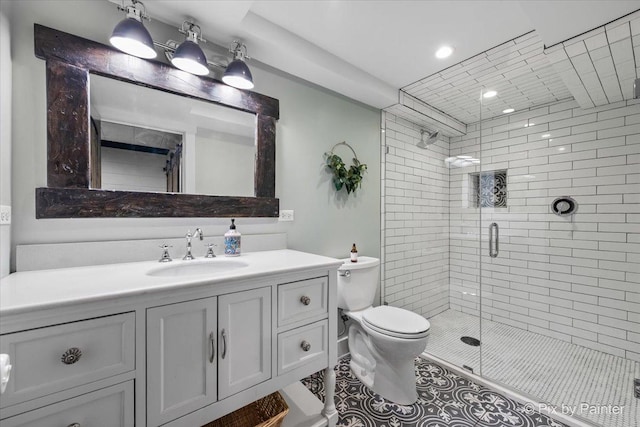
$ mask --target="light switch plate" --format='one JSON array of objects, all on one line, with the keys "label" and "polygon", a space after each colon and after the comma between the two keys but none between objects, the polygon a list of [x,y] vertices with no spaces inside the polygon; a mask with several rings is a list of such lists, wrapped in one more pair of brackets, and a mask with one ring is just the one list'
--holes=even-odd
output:
[{"label": "light switch plate", "polygon": [[0,225],[7,225],[11,224],[11,206],[0,205]]}]

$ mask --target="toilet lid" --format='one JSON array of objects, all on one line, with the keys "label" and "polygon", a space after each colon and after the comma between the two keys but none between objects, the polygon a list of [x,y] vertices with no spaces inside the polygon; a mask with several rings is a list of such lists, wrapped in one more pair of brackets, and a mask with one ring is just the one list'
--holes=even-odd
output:
[{"label": "toilet lid", "polygon": [[427,335],[430,327],[429,321],[423,317],[417,314],[407,310],[390,306],[380,306],[366,310],[363,314],[363,322],[373,329],[381,333],[397,337],[416,338]]}]

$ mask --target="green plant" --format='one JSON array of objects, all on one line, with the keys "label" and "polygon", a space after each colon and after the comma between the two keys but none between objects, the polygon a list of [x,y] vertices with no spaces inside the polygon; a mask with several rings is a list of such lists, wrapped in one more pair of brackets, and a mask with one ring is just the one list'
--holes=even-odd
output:
[{"label": "green plant", "polygon": [[347,169],[341,157],[331,152],[325,153],[326,163],[326,167],[333,173],[332,181],[336,190],[339,191],[344,187],[346,188],[348,194],[355,193],[356,189],[361,186],[363,174],[367,169],[367,165],[362,163],[355,157],[353,159],[353,164]]}]

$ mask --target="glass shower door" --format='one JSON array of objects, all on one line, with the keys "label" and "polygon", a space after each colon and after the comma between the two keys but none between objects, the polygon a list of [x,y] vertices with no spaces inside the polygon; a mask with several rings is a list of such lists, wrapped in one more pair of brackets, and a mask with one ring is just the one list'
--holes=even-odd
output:
[{"label": "glass shower door", "polygon": [[614,129],[606,118],[633,116],[634,107],[623,102],[599,107],[597,113],[579,108],[574,101],[563,101],[501,114],[509,88],[496,88],[503,98],[481,98],[484,119],[480,123],[481,168],[478,175],[470,177],[480,212],[478,217],[482,243],[480,261],[482,376],[533,398],[537,409],[552,409],[559,413],[576,416],[606,427],[629,427],[639,425],[640,399],[634,397],[634,378],[640,378],[640,300],[638,258],[639,231],[637,222],[637,187],[640,159],[637,154],[640,137],[622,119]]}]

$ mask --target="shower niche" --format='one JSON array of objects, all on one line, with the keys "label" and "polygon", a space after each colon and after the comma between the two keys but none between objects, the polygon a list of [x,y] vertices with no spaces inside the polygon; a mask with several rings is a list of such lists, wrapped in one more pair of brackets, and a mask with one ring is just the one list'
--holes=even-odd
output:
[{"label": "shower niche", "polygon": [[507,208],[507,170],[496,170],[469,174],[469,180],[471,200],[470,201],[471,207],[480,208]]}]

